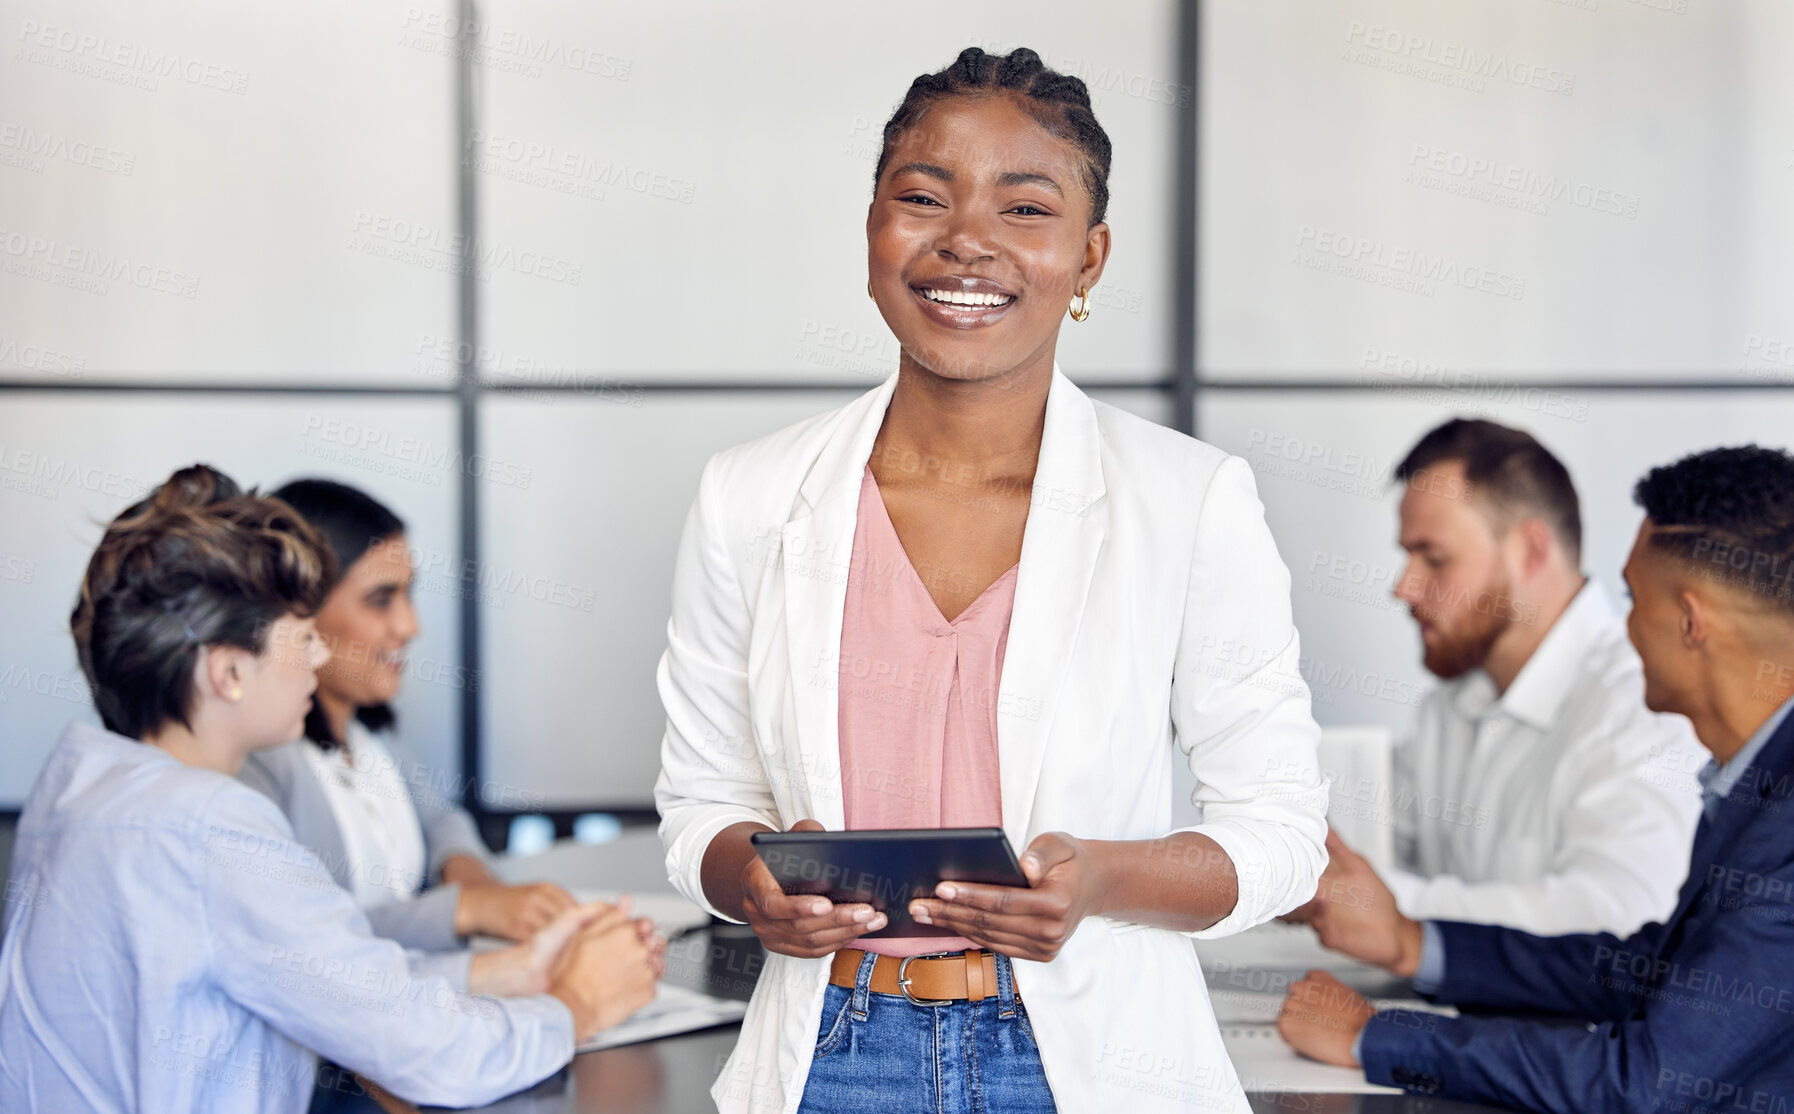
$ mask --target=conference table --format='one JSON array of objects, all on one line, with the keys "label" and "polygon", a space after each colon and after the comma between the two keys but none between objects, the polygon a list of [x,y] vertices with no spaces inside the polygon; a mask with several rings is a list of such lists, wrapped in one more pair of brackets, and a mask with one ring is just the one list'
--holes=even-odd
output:
[{"label": "conference table", "polygon": [[[739,1024],[579,1054],[568,1067],[537,1086],[480,1109],[525,1114],[692,1114],[715,1109],[709,1090],[738,1039]],[[659,841],[652,828],[629,828],[609,842],[595,845],[560,844],[540,855],[502,860],[498,870],[507,880],[550,879],[578,892],[624,891],[648,895],[669,893]],[[757,939],[742,926],[712,925],[691,930],[669,942],[666,981],[723,998],[747,1000],[765,957]],[[1252,1109],[1263,1114],[1465,1114],[1492,1109],[1424,1096],[1395,1093],[1372,1094],[1276,1089],[1275,1084],[1258,1089],[1236,1055]],[[1217,964],[1226,977],[1209,979],[1218,1012],[1227,996],[1226,984],[1258,988],[1280,985],[1300,973],[1287,965],[1247,969],[1223,950]],[[1373,996],[1400,997],[1399,988],[1374,985],[1368,976],[1347,980]],[[376,1095],[379,1110],[408,1113],[419,1109],[390,1096]],[[1212,963],[1205,949],[1204,966]]]}]

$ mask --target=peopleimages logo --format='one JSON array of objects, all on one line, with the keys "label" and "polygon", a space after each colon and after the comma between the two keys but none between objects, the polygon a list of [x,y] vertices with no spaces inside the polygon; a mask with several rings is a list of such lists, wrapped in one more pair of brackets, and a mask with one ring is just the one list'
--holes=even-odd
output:
[{"label": "peopleimages logo", "polygon": [[1528,279],[1488,267],[1464,262],[1455,257],[1396,246],[1374,238],[1358,236],[1305,224],[1300,226],[1296,243],[1299,262],[1305,261],[1300,252],[1310,252],[1309,265],[1334,259],[1371,275],[1388,276],[1420,284],[1429,295],[1432,285],[1453,286],[1517,300],[1524,298]]},{"label": "peopleimages logo", "polygon": [[44,160],[68,163],[129,177],[135,169],[136,156],[102,145],[50,132],[40,132],[30,127],[14,123],[0,124],[0,163],[19,166],[34,172],[42,172]]},{"label": "peopleimages logo", "polygon": [[357,210],[350,249],[460,273],[470,265],[483,280],[494,270],[503,270],[577,287],[583,275],[583,263],[539,251],[518,249],[502,242],[489,242],[432,225]]},{"label": "peopleimages logo", "polygon": [[1405,179],[1426,188],[1439,189],[1543,214],[1548,211],[1547,202],[1562,202],[1575,207],[1635,220],[1641,199],[1636,195],[1578,180],[1566,175],[1550,174],[1528,167],[1424,143],[1414,143],[1409,154]]},{"label": "peopleimages logo", "polygon": [[[1077,77],[1085,83],[1094,103],[1099,105],[1103,94],[1117,93],[1143,101],[1184,108],[1192,103],[1195,91],[1192,85],[1181,83],[1172,78],[1161,77],[1058,53],[1043,46],[1038,52],[1044,65],[1066,75]],[[1007,54],[1023,44],[1001,42],[972,35],[966,43],[994,54]]]},{"label": "peopleimages logo", "polygon": [[535,35],[512,28],[500,28],[479,19],[463,20],[452,14],[407,6],[401,26],[411,41],[401,38],[401,44],[455,57],[465,56],[482,65],[539,78],[545,67],[588,74],[619,81],[629,81],[633,60],[610,53],[588,43],[567,42],[554,37]]},{"label": "peopleimages logo", "polygon": [[435,484],[443,474],[458,472],[504,486],[528,488],[533,480],[533,469],[482,454],[465,455],[460,449],[437,445],[422,437],[396,436],[386,429],[312,415],[306,419],[302,431],[301,453],[353,465],[359,459],[363,468],[384,461],[392,466],[371,469]]},{"label": "peopleimages logo", "polygon": [[41,482],[43,490],[35,493],[54,498],[61,489],[72,488],[120,499],[140,499],[156,485],[103,467],[87,464],[24,447],[10,446],[0,441],[0,480],[15,478]]},{"label": "peopleimages logo", "polygon": [[0,259],[10,273],[19,273],[64,285],[76,285],[90,293],[105,294],[109,282],[122,282],[141,289],[192,299],[197,293],[199,278],[170,268],[160,267],[118,253],[98,251],[66,241],[0,228]]},{"label": "peopleimages logo", "polygon": [[71,378],[82,378],[86,370],[86,358],[37,344],[22,343],[9,337],[0,337],[0,369],[23,369],[39,371]]},{"label": "peopleimages logo", "polygon": [[488,133],[475,128],[464,143],[463,166],[478,172],[602,202],[614,187],[647,196],[689,204],[695,199],[696,182],[615,159],[601,159],[591,154],[534,139]]},{"label": "peopleimages logo", "polygon": [[1427,364],[1373,348],[1365,348],[1360,367],[1376,371],[1359,375],[1357,382],[1395,396],[1492,416],[1496,407],[1516,406],[1542,416],[1585,422],[1589,413],[1589,400],[1550,389],[1496,379],[1484,373]]},{"label": "peopleimages logo", "polygon": [[[1397,61],[1410,65],[1422,65],[1470,81],[1465,87],[1480,92],[1482,80],[1508,83],[1566,96],[1573,94],[1577,78],[1575,74],[1496,52],[1415,33],[1403,33],[1395,29],[1353,20],[1348,25],[1346,36],[1347,50],[1354,46],[1366,48],[1377,61]],[[1447,84],[1465,84],[1461,80]]]},{"label": "peopleimages logo", "polygon": [[179,55],[175,52],[26,19],[21,22],[18,40],[23,45],[15,58],[154,92],[159,78],[171,78],[193,85],[240,95],[246,93],[248,76],[245,72]]}]

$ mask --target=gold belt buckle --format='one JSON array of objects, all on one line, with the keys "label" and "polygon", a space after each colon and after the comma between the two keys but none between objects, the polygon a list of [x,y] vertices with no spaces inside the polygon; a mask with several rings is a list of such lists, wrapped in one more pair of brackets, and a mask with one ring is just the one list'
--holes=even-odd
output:
[{"label": "gold belt buckle", "polygon": [[898,986],[903,995],[914,1004],[922,1006],[942,1006],[952,1004],[953,999],[932,999],[916,998],[910,991],[911,980],[907,975],[907,968],[911,962],[917,959],[929,959],[963,957],[963,952],[941,953],[928,953],[905,957],[901,960],[898,973]]}]

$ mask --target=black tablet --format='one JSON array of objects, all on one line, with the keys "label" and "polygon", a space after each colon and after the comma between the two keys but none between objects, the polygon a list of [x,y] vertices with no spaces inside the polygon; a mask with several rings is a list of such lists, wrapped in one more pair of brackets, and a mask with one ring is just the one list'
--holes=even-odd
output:
[{"label": "black tablet", "polygon": [[759,832],[750,837],[755,850],[787,894],[820,894],[835,903],[867,903],[888,916],[885,928],[863,934],[869,938],[892,936],[955,936],[950,929],[914,922],[907,911],[910,899],[933,896],[938,882],[953,881],[1025,887],[1029,884],[1001,828],[952,829],[902,829],[817,832]]}]

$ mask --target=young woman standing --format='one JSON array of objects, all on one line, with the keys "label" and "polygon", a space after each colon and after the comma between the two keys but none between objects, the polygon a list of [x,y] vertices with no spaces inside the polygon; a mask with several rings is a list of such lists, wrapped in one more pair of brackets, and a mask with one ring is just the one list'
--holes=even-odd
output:
[{"label": "young woman standing", "polygon": [[[888,1110],[1245,1110],[1188,937],[1235,933],[1307,901],[1324,862],[1325,796],[1289,603],[1289,586],[1243,460],[1088,399],[1054,365],[1059,328],[1086,315],[1112,244],[1106,213],[1110,147],[1081,81],[1049,71],[1029,49],[998,58],[972,48],[945,71],[918,78],[886,127],[867,224],[870,292],[902,348],[896,375],[848,406],[716,456],[704,471],[677,561],[669,642],[658,677],[668,717],[658,795],[672,881],[724,917],[750,924],[770,952],[735,1053],[713,1090],[723,1111]],[[997,823],[1020,851],[1031,889],[945,884],[911,910],[955,937],[859,939],[885,922],[869,908],[783,895],[748,843],[761,829],[967,826]],[[1202,825],[1170,831],[1172,759],[1181,750],[1196,776]]]}]

